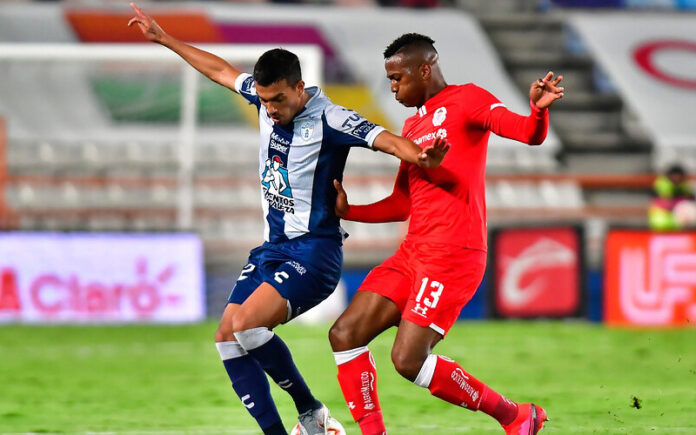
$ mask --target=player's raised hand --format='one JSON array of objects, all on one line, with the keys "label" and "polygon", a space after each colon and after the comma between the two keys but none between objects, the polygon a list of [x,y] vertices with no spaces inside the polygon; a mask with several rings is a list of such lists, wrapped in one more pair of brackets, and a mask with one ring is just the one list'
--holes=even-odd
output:
[{"label": "player's raised hand", "polygon": [[339,181],[334,179],[333,183],[335,188],[337,192],[337,197],[335,205],[335,213],[339,218],[343,218],[348,212],[350,206],[349,206],[346,193],[342,185]]},{"label": "player's raised hand", "polygon": [[550,70],[546,75],[546,76],[535,81],[530,88],[530,99],[539,109],[543,109],[547,108],[557,100],[564,96],[564,87],[558,87],[559,83],[562,81],[563,77],[560,75],[554,78],[554,73]]},{"label": "player's raised hand", "polygon": [[129,20],[128,25],[129,27],[136,23],[145,37],[150,41],[160,43],[166,34],[156,22],[151,17],[147,15],[134,3],[129,3],[135,12],[135,16]]},{"label": "player's raised hand", "polygon": [[419,166],[426,168],[435,168],[441,164],[446,154],[449,150],[450,146],[446,139],[438,136],[433,143],[433,144],[426,146],[418,156],[419,162]]}]

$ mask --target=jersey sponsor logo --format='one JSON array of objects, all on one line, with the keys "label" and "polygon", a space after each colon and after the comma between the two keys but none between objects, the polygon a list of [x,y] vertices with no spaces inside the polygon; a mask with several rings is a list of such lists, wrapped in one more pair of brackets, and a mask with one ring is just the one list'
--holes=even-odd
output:
[{"label": "jersey sponsor logo", "polygon": [[433,125],[437,127],[441,125],[445,121],[447,114],[447,109],[444,107],[439,107],[435,112],[433,116],[432,121]]},{"label": "jersey sponsor logo", "polygon": [[364,140],[367,136],[376,126],[375,124],[365,120],[352,130],[351,133],[354,136]]},{"label": "jersey sponsor logo", "polygon": [[441,128],[434,132],[430,132],[424,135],[413,140],[413,142],[419,145],[425,142],[434,141],[438,137],[442,138],[446,138],[448,133],[446,129]]},{"label": "jersey sponsor logo", "polygon": [[367,410],[371,410],[375,408],[375,405],[371,397],[371,392],[374,391],[374,375],[369,372],[365,371],[361,373],[361,391],[363,402],[363,408]]},{"label": "jersey sponsor logo", "polygon": [[282,166],[282,160],[279,156],[275,156],[271,159],[266,160],[266,167],[261,177],[264,197],[268,202],[271,207],[284,212],[294,214],[294,200],[289,182],[287,169]]},{"label": "jersey sponsor logo", "polygon": [[290,142],[286,139],[280,136],[273,131],[270,136],[270,142],[269,147],[282,153],[287,154],[289,148]]},{"label": "jersey sponsor logo", "polygon": [[304,141],[308,141],[312,138],[314,130],[314,125],[312,122],[308,121],[307,122],[303,122],[300,127],[300,135]]},{"label": "jersey sponsor logo", "polygon": [[285,263],[287,264],[294,268],[298,273],[298,274],[303,275],[306,273],[306,268],[296,261],[289,261]]},{"label": "jersey sponsor logo", "polygon": [[245,93],[256,96],[256,89],[254,80],[252,76],[248,76],[242,83],[240,87],[240,91],[241,93]]},{"label": "jersey sponsor logo", "polygon": [[451,379],[463,390],[468,394],[473,402],[477,402],[479,398],[479,392],[466,381],[469,379],[464,373],[462,369],[457,367],[451,374]]},{"label": "jersey sponsor logo", "polygon": [[427,315],[428,307],[423,306],[419,303],[416,304],[416,305],[411,311],[420,316],[425,318]]}]

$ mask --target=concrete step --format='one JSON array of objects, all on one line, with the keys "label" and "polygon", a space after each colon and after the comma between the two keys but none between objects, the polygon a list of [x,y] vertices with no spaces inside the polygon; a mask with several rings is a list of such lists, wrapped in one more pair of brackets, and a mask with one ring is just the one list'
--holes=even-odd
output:
[{"label": "concrete step", "polygon": [[[568,68],[562,71],[553,71],[563,75],[563,85],[567,92],[571,93],[580,92],[589,93],[594,91],[593,77],[590,71],[583,68]],[[511,75],[520,89],[528,89],[531,84],[546,73],[549,70],[541,65],[536,68],[517,68],[510,71]]]},{"label": "concrete step", "polygon": [[615,152],[620,152],[633,153],[637,152],[646,153],[650,151],[652,147],[651,143],[643,138],[631,137],[620,131],[573,131],[561,135],[565,151],[574,153]]},{"label": "concrete step", "polygon": [[565,154],[563,158],[566,169],[569,173],[586,174],[624,174],[647,173],[652,171],[652,163],[650,154],[646,153],[608,152],[578,153],[574,153],[570,152]]},{"label": "concrete step", "polygon": [[522,68],[529,69],[541,68],[547,70],[552,70],[559,74],[563,74],[566,69],[578,69],[591,70],[594,64],[593,60],[590,56],[584,55],[569,54],[562,51],[555,52],[549,51],[521,50],[514,51],[502,54],[504,64],[507,68],[514,69]]},{"label": "concrete step", "polygon": [[551,124],[554,128],[562,136],[569,134],[583,132],[611,132],[620,133],[622,130],[622,117],[620,112],[614,111],[554,111],[550,115]]},{"label": "concrete step", "polygon": [[534,50],[539,51],[561,52],[565,50],[566,42],[561,32],[551,32],[541,29],[532,29],[523,31],[515,30],[499,30],[488,32],[489,37],[493,43],[501,53],[509,53],[513,52]]},{"label": "concrete step", "polygon": [[565,94],[562,100],[555,103],[552,108],[552,114],[561,111],[589,111],[594,110],[602,112],[613,111],[622,109],[623,103],[620,97],[616,94],[602,94],[590,91],[570,91]]}]

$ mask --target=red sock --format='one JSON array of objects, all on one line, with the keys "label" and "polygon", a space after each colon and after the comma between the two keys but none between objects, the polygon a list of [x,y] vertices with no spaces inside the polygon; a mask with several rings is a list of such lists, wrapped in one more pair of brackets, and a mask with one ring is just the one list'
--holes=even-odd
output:
[{"label": "red sock", "polygon": [[471,410],[480,410],[498,420],[501,424],[506,425],[513,421],[517,414],[517,404],[505,398],[465,371],[454,361],[448,358],[438,356],[429,388],[430,392],[435,396],[456,405],[465,407]]},{"label": "red sock", "polygon": [[356,353],[361,351],[355,350],[335,353],[338,365],[338,380],[346,402],[355,421],[359,423],[363,435],[381,435],[386,433],[385,427],[377,395],[376,370],[371,353],[366,348],[357,356],[349,355],[350,359],[344,362],[340,354]]}]

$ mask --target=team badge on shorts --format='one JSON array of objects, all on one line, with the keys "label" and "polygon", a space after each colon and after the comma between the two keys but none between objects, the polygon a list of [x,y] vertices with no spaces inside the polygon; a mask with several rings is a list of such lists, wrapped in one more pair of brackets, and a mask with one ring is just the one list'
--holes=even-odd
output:
[{"label": "team badge on shorts", "polygon": [[303,140],[307,141],[311,139],[313,134],[314,128],[314,124],[311,122],[305,122],[301,124],[300,129],[300,134]]},{"label": "team badge on shorts", "polygon": [[447,113],[447,109],[444,107],[439,107],[435,112],[433,116],[432,121],[434,126],[439,126],[445,121]]}]

